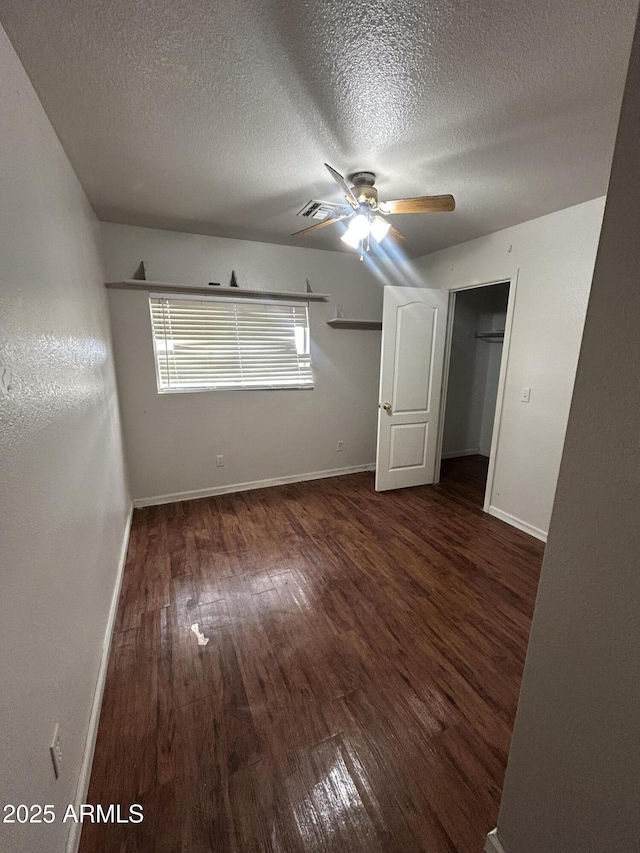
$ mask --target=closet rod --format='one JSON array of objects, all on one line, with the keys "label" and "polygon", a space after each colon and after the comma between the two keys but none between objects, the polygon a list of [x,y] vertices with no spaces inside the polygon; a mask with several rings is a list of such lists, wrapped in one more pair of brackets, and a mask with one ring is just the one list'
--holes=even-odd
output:
[{"label": "closet rod", "polygon": [[475,337],[478,339],[487,340],[490,342],[499,342],[504,340],[504,330],[500,330],[493,332],[488,332],[476,333]]}]

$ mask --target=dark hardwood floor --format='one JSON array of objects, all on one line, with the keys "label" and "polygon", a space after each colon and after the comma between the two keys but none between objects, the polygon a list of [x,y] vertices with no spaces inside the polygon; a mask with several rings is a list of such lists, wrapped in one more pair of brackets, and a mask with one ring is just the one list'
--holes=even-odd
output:
[{"label": "dark hardwood floor", "polygon": [[[135,513],[89,791],[90,803],[145,806],[142,824],[84,824],[81,853],[222,853],[362,851],[481,853],[485,833],[495,825],[543,547],[538,541],[480,512],[481,487],[460,461],[445,467],[442,485],[376,494],[371,475],[362,474],[144,509]],[[207,642],[202,646],[192,628],[195,623]]]},{"label": "dark hardwood floor", "polygon": [[441,485],[446,489],[450,496],[455,498],[465,505],[482,508],[484,504],[484,498],[488,473],[489,458],[481,455],[468,456],[448,459],[443,459],[441,463]]}]

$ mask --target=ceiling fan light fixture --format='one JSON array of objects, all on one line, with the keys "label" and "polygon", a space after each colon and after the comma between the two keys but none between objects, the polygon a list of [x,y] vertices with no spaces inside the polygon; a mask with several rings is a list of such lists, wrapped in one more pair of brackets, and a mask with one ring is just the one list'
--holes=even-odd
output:
[{"label": "ceiling fan light fixture", "polygon": [[353,248],[357,248],[360,242],[367,238],[370,232],[370,224],[367,218],[364,214],[358,214],[350,220],[349,226],[345,232],[341,237],[342,241]]},{"label": "ceiling fan light fixture", "polygon": [[[340,189],[351,210],[343,204],[335,205],[332,212],[309,227],[296,232],[293,236],[304,236],[317,229],[348,219],[348,226],[341,238],[348,246],[360,250],[360,257],[362,261],[364,248],[369,252],[371,236],[379,244],[388,234],[395,243],[403,243],[405,239],[400,232],[384,219],[376,214],[377,210],[386,215],[449,212],[455,209],[455,198],[451,195],[424,196],[396,199],[379,202],[377,189],[375,185],[376,175],[372,172],[358,172],[352,175],[353,187],[349,186],[344,177],[329,165],[325,163],[326,168]],[[326,203],[312,202],[301,211],[301,215],[309,215],[308,208],[313,205],[313,216],[316,216],[316,207]]]},{"label": "ceiling fan light fixture", "polygon": [[355,237],[351,232],[348,227],[342,236],[341,234],[341,240],[346,244],[352,248],[357,249],[359,245],[360,241],[360,237]]},{"label": "ceiling fan light fixture", "polygon": [[390,228],[390,224],[380,216],[376,216],[373,220],[370,226],[370,232],[372,237],[379,243],[382,241],[387,234]]}]

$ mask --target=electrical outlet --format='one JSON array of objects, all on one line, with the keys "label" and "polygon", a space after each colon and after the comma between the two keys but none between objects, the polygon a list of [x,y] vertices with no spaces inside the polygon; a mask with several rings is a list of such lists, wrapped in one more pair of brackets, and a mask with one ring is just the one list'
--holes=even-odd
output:
[{"label": "electrical outlet", "polygon": [[61,770],[62,760],[62,750],[59,730],[59,726],[57,723],[54,730],[53,738],[50,747],[50,751],[55,777],[59,778]]},{"label": "electrical outlet", "polygon": [[342,441],[338,441],[337,444],[336,451],[338,452],[343,451],[344,447],[344,442]]},{"label": "electrical outlet", "polygon": [[224,467],[224,458],[223,454],[218,454],[220,455],[216,455],[216,467]]},{"label": "electrical outlet", "polygon": [[529,403],[530,399],[531,392],[531,388],[529,387],[524,387],[522,390],[521,397],[521,401],[525,403]]}]

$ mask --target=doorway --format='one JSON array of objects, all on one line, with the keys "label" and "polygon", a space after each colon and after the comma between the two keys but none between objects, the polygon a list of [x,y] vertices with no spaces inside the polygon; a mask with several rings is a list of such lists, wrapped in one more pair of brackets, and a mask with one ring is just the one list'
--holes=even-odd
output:
[{"label": "doorway", "polygon": [[490,496],[490,465],[497,421],[496,412],[502,375],[503,349],[510,289],[510,282],[501,282],[454,292],[451,297],[448,343],[448,370],[445,377],[444,412],[440,460],[440,480],[472,506],[487,508]]}]

